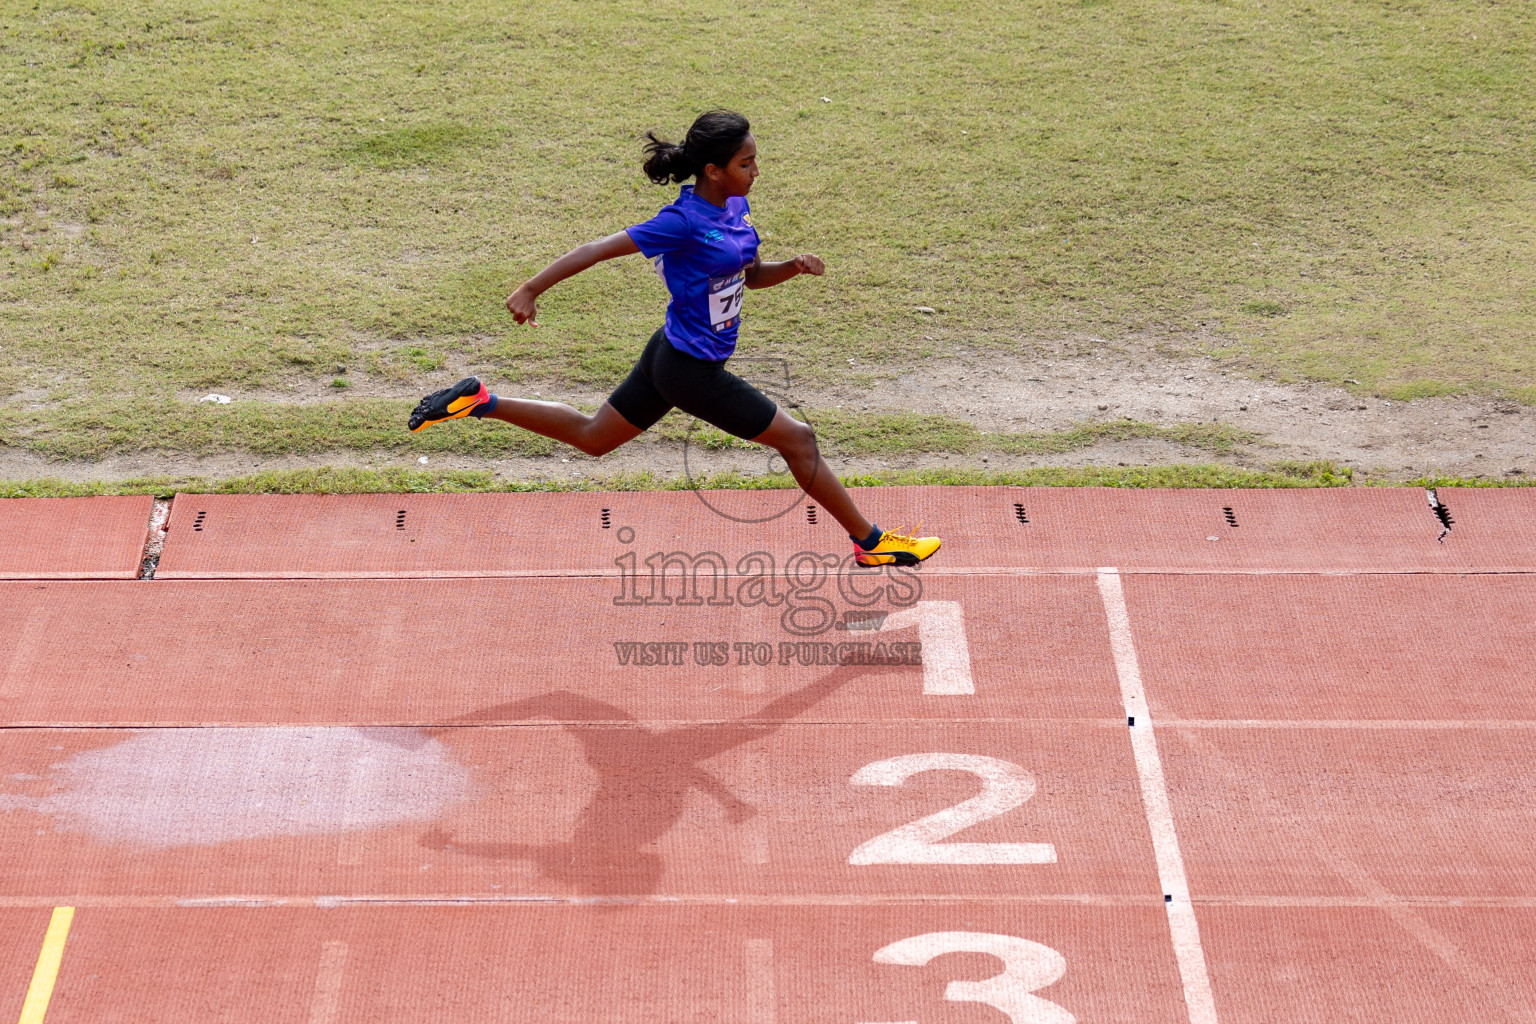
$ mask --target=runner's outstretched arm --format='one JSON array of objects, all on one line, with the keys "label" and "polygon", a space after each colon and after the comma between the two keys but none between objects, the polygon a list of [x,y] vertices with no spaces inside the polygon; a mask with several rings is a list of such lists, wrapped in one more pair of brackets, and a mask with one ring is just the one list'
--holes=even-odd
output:
[{"label": "runner's outstretched arm", "polygon": [[822,275],[825,268],[822,260],[813,254],[803,254],[791,260],[763,263],[759,257],[745,273],[745,286],[752,289],[763,289],[779,284],[801,274]]},{"label": "runner's outstretched arm", "polygon": [[527,322],[537,327],[536,298],[555,284],[579,273],[602,261],[636,253],[640,251],[626,231],[621,231],[604,238],[579,246],[554,261],[532,278],[520,285],[506,301],[506,306],[518,324]]},{"label": "runner's outstretched arm", "polygon": [[[601,456],[644,432],[627,421],[607,402],[591,417],[565,404],[490,395],[478,378],[470,377],[449,388],[425,397],[409,419],[409,428],[416,432],[435,422],[467,415],[501,420],[570,445],[590,455]],[[555,284],[605,260],[640,252],[625,230],[571,250],[518,287],[505,303],[517,322],[537,326],[536,300],[540,294]]]}]

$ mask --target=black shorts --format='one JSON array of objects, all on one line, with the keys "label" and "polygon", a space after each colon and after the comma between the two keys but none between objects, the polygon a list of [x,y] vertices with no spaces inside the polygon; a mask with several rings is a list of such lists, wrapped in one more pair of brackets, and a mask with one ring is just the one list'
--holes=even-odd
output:
[{"label": "black shorts", "polygon": [[663,330],[655,331],[628,377],[613,392],[607,401],[628,422],[642,431],[650,428],[674,407],[737,437],[750,440],[766,432],[777,412],[776,404],[750,384],[725,369],[725,361],[706,361],[677,350],[666,338]]}]

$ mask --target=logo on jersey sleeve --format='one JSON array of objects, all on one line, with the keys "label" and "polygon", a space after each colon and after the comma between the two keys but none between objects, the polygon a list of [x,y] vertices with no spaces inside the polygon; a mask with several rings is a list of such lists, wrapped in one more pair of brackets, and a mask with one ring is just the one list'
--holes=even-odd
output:
[{"label": "logo on jersey sleeve", "polygon": [[743,271],[724,277],[710,278],[708,299],[711,324],[714,331],[721,332],[736,326],[739,321],[742,301],[744,295],[745,275]]}]

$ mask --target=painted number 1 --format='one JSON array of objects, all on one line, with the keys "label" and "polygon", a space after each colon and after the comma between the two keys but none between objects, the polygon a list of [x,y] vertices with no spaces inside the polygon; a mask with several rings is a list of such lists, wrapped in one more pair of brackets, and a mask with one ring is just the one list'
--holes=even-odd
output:
[{"label": "painted number 1", "polygon": [[853,785],[900,786],[912,775],[934,770],[958,770],[970,773],[982,780],[983,792],[968,800],[875,837],[857,846],[847,860],[852,865],[893,864],[1053,864],[1057,859],[1053,843],[945,843],[941,841],[973,825],[995,818],[1032,798],[1037,786],[1029,771],[997,758],[965,754],[927,753],[900,756],[871,763],[858,770],[850,780]]},{"label": "painted number 1", "polygon": [[957,1002],[979,1002],[1001,1011],[1014,1024],[1074,1024],[1076,1018],[1062,1006],[1032,994],[1064,977],[1066,961],[1059,952],[1042,944],[1009,935],[973,932],[935,932],[901,940],[879,949],[872,958],[878,963],[921,967],[940,955],[958,952],[986,953],[999,958],[1005,966],[1001,973],[980,981],[951,981],[945,991],[945,1000]]}]

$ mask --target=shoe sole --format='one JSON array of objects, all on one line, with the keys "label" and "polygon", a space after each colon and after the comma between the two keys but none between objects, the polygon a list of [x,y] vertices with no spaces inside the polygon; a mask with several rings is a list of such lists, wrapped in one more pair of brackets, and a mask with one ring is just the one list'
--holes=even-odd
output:
[{"label": "shoe sole", "polygon": [[[861,566],[872,567],[889,564],[904,566],[918,566],[922,560],[910,552],[892,552],[873,555],[856,554],[856,560]],[[874,560],[866,561],[866,557]]]},{"label": "shoe sole", "polygon": [[471,405],[470,407],[440,418],[424,421],[420,426],[410,429],[414,433],[419,432],[434,424],[468,416],[475,406]]},{"label": "shoe sole", "polygon": [[[482,382],[480,388],[476,394],[463,396],[452,401],[448,404],[449,414],[439,418],[424,421],[419,426],[408,429],[413,433],[419,432],[434,424],[468,416],[477,406],[484,403],[475,400],[486,390]],[[453,411],[456,404],[469,400],[469,405],[457,411]]]}]

